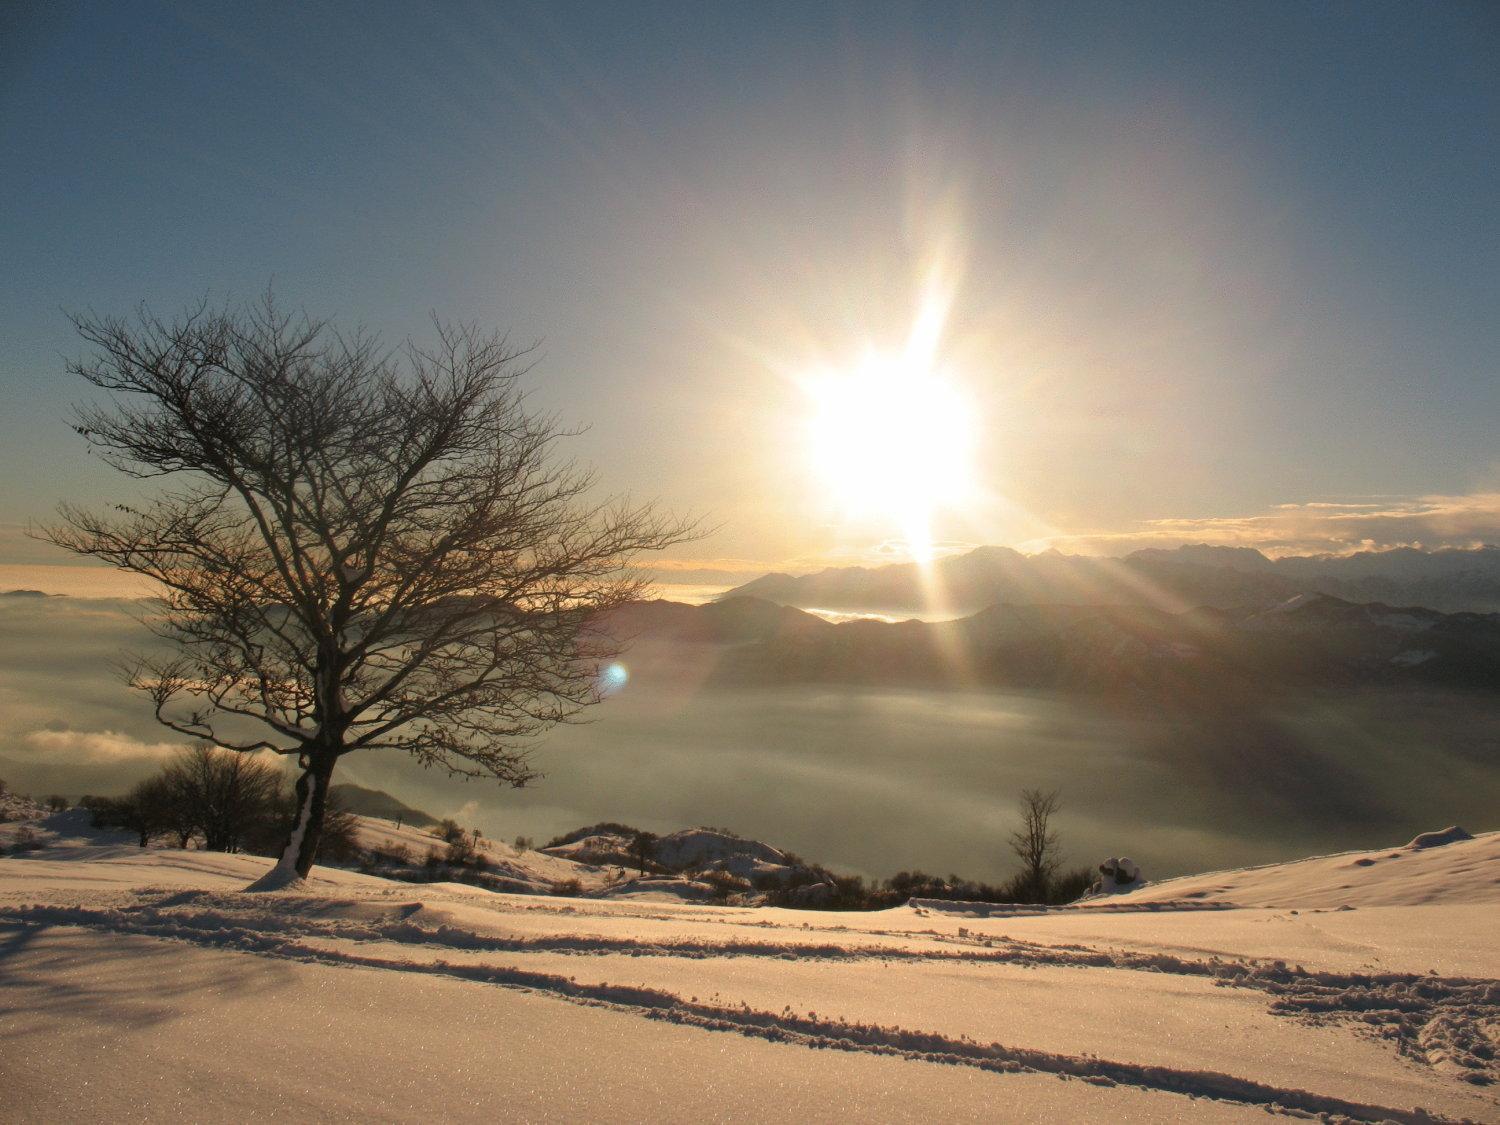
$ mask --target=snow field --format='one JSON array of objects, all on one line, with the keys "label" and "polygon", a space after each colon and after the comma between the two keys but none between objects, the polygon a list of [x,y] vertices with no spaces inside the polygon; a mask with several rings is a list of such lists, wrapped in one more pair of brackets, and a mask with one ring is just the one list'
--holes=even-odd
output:
[{"label": "snow field", "polygon": [[[1500,1120],[1500,929],[1485,885],[1499,833],[1424,849],[1360,853],[1163,883],[1101,904],[1050,910],[919,906],[859,914],[493,893],[457,883],[409,884],[320,867],[300,893],[240,894],[271,862],[253,857],[120,846],[54,830],[44,850],[0,861],[0,1082],[25,1121],[86,1114],[136,1120],[171,1112],[196,1119],[609,1119],[706,1120],[837,1119],[1135,1120],[1234,1119],[1271,1112],[1352,1121]],[[1305,906],[1246,907],[1189,895],[1203,889],[1252,901],[1296,896]],[[520,868],[570,860],[498,846]],[[1384,905],[1337,903],[1353,889]]]}]

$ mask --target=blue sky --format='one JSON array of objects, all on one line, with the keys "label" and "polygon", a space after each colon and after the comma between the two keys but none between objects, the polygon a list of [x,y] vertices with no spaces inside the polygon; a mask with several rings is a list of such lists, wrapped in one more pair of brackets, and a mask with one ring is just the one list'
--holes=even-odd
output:
[{"label": "blue sky", "polygon": [[893,529],[839,519],[807,481],[795,371],[903,340],[936,261],[950,284],[945,354],[980,419],[983,510],[945,514],[941,539],[1109,548],[1183,537],[1303,545],[1500,540],[1500,190],[1500,12],[1486,4],[829,5],[825,4],[270,5],[266,4],[8,4],[0,20],[0,480],[0,562],[38,557],[11,533],[64,499],[101,500],[121,490],[66,428],[66,405],[83,394],[62,369],[77,351],[63,309],[173,311],[205,292],[248,299],[273,281],[283,300],[393,336],[421,335],[431,310],[541,341],[536,400],[592,427],[574,446],[612,485],[710,515],[723,529],[696,552],[732,570],[863,557]]}]

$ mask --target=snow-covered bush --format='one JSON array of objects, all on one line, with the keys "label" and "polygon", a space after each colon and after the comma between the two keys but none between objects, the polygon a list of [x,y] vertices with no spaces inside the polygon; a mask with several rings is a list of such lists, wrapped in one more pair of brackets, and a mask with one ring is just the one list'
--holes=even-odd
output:
[{"label": "snow-covered bush", "polygon": [[1098,866],[1099,878],[1093,889],[1098,893],[1107,894],[1133,890],[1141,885],[1141,877],[1138,865],[1128,857],[1109,857]]}]

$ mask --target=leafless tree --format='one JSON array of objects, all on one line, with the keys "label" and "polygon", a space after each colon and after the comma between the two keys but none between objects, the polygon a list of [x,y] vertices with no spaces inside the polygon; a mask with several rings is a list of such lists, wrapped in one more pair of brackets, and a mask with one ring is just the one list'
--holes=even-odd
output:
[{"label": "leafless tree", "polygon": [[536,776],[527,759],[534,737],[600,699],[597,665],[615,654],[613,643],[593,626],[600,614],[638,597],[644,582],[627,566],[636,555],[694,537],[695,525],[622,500],[591,501],[593,474],[557,459],[556,446],[572,432],[526,406],[519,382],[524,351],[472,326],[435,323],[435,343],[388,348],[363,330],[344,336],[325,322],[284,314],[269,296],[248,309],[212,308],[207,301],[170,324],[143,310],[135,321],[90,315],[73,321],[92,353],[69,369],[111,396],[106,404],[78,408],[75,427],[107,464],[132,477],[169,479],[151,503],[100,514],[65,505],[61,523],[39,533],[61,546],[155,579],[164,601],[148,624],[173,646],[171,657],[138,657],[127,670],[131,684],[148,694],[163,725],[229,750],[298,756],[297,813],[279,863],[261,885],[282,885],[307,874],[316,855],[332,771],[343,754],[382,748],[408,752],[424,765],[519,786]]},{"label": "leafless tree", "polygon": [[630,846],[630,854],[634,858],[642,876],[646,875],[654,854],[658,837],[653,833],[646,831],[637,831],[632,838]]},{"label": "leafless tree", "polygon": [[117,825],[137,833],[139,847],[144,848],[157,836],[172,834],[184,848],[194,832],[193,822],[178,799],[178,795],[160,774],[137,783],[123,798],[100,801],[95,812],[96,824]]},{"label": "leafless tree", "polygon": [[1022,792],[1019,802],[1022,819],[1022,828],[1011,833],[1009,839],[1011,849],[1021,861],[1022,867],[1018,883],[1023,892],[1035,901],[1045,901],[1050,884],[1061,861],[1060,839],[1050,828],[1051,817],[1060,809],[1060,797],[1057,791],[1044,792],[1037,789],[1027,789]]},{"label": "leafless tree", "polygon": [[176,807],[182,809],[207,851],[240,852],[250,835],[267,822],[276,822],[282,809],[284,786],[282,770],[265,756],[227,752],[202,741],[195,746],[183,749],[163,770],[161,778]]}]

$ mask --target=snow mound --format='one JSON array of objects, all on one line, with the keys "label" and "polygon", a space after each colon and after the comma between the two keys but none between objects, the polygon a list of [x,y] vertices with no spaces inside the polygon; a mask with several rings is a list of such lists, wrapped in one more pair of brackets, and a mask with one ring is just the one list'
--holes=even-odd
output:
[{"label": "snow mound", "polygon": [[295,870],[283,868],[278,865],[272,867],[263,875],[244,888],[246,893],[276,892],[294,892],[306,889],[306,881],[296,874]]},{"label": "snow mound", "polygon": [[[721,872],[752,884],[764,880],[787,880],[800,866],[781,851],[765,843],[709,827],[693,827],[662,836],[651,843],[650,864],[670,874],[687,875]],[[543,850],[545,855],[561,860],[631,870],[638,865],[634,835],[606,829]],[[675,893],[687,901],[700,901],[712,888],[690,877],[669,881],[653,881],[649,891],[633,883],[607,891],[611,897],[650,895],[654,897]]]},{"label": "snow mound", "polygon": [[716,889],[708,883],[679,876],[634,879],[610,885],[595,893],[591,897],[606,899],[621,899],[633,901],[665,903],[705,903],[713,900],[717,895]]},{"label": "snow mound", "polygon": [[658,840],[654,852],[657,862],[670,869],[688,870],[712,867],[746,878],[751,878],[780,869],[790,868],[790,862],[784,853],[759,841],[744,839],[712,828],[697,827],[679,831]]},{"label": "snow mound", "polygon": [[1111,856],[1099,865],[1100,877],[1094,888],[1095,892],[1101,894],[1110,894],[1134,891],[1142,885],[1141,873],[1138,865],[1131,858]]},{"label": "snow mound", "polygon": [[1212,903],[1245,907],[1344,908],[1446,904],[1500,904],[1500,831],[1471,836],[1457,825],[1440,831],[1421,834],[1407,845],[1364,852],[1349,852],[1277,864],[1190,876],[1149,884],[1130,896],[1130,903]]},{"label": "snow mound", "polygon": [[92,813],[81,807],[50,813],[38,806],[39,811],[31,817],[0,824],[0,850],[15,846],[24,838],[29,849],[36,851],[129,844],[135,844],[135,836],[130,831],[92,827]]},{"label": "snow mound", "polygon": [[1425,849],[1473,839],[1472,835],[1459,826],[1455,825],[1442,830],[1419,834],[1406,846],[1410,849]]},{"label": "snow mound", "polygon": [[599,865],[633,866],[636,861],[631,850],[631,839],[621,834],[605,833],[586,836],[569,843],[543,849],[544,854],[578,863]]}]

